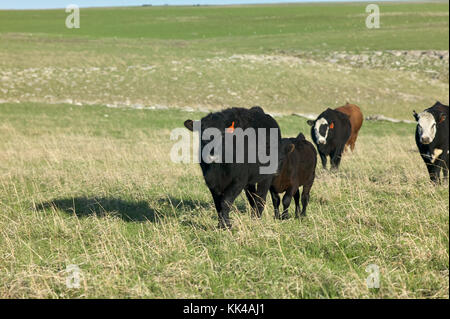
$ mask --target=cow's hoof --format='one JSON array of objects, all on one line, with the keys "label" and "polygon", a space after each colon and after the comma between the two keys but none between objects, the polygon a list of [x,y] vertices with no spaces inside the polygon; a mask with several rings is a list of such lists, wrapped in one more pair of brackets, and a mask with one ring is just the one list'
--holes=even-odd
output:
[{"label": "cow's hoof", "polygon": [[251,218],[257,219],[262,217],[261,216],[259,213],[258,213],[255,212],[251,214]]},{"label": "cow's hoof", "polygon": [[285,220],[290,219],[290,215],[288,214],[282,214],[281,219],[281,220]]},{"label": "cow's hoof", "polygon": [[223,222],[219,222],[218,227],[220,229],[231,229],[232,226],[230,222],[225,223]]}]

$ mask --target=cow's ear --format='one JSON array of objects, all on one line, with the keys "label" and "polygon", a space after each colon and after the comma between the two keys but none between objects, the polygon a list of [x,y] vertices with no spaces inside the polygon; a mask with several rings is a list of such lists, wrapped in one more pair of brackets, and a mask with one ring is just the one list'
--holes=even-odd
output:
[{"label": "cow's ear", "polygon": [[413,115],[416,121],[420,120],[419,119],[419,117],[415,110],[413,110]]},{"label": "cow's ear", "polygon": [[184,124],[184,125],[188,130],[193,131],[193,121],[189,119],[185,121]]},{"label": "cow's ear", "polygon": [[287,144],[284,148],[284,151],[286,155],[287,155],[293,152],[295,148],[295,145],[292,143]]},{"label": "cow's ear", "polygon": [[235,129],[235,122],[233,121],[231,125],[226,128],[226,132],[229,133],[233,133]]},{"label": "cow's ear", "polygon": [[259,112],[264,113],[264,109],[263,111],[262,107],[258,106],[253,106],[250,110],[254,111],[258,111]]},{"label": "cow's ear", "polygon": [[443,113],[441,113],[439,119],[439,123],[443,123],[446,119],[446,115]]},{"label": "cow's ear", "polygon": [[334,129],[334,122],[331,122],[329,126],[330,129]]},{"label": "cow's ear", "polygon": [[307,123],[309,126],[313,126],[314,125],[314,121],[312,120],[307,120]]}]

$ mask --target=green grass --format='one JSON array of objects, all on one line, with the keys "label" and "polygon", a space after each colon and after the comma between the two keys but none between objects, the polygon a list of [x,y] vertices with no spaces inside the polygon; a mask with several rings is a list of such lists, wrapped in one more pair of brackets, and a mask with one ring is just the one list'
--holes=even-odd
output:
[{"label": "green grass", "polygon": [[[81,28],[68,30],[64,25],[66,15],[64,10],[0,11],[0,99],[9,102],[24,102],[138,105],[217,109],[234,105],[260,105],[269,111],[287,113],[298,112],[319,113],[325,106],[337,107],[348,101],[360,105],[366,115],[381,114],[401,119],[411,119],[411,109],[423,109],[438,100],[448,104],[448,3],[380,3],[381,17],[381,29],[365,28],[365,3],[346,4],[311,4],[274,6],[121,8],[81,9]],[[424,50],[425,54],[416,56],[412,50]],[[439,49],[439,54],[428,54]]]},{"label": "green grass", "polygon": [[[64,28],[65,10],[0,11],[0,298],[130,297],[171,298],[449,298],[449,215],[448,185],[432,187],[414,142],[414,124],[365,121],[354,153],[345,155],[339,173],[331,174],[318,168],[306,220],[274,221],[270,202],[261,220],[252,220],[244,195],[239,197],[231,214],[234,227],[231,231],[217,230],[217,215],[197,164],[177,164],[170,162],[170,132],[189,118],[198,119],[205,115],[199,110],[215,110],[227,107],[259,105],[276,115],[284,136],[310,135],[306,120],[290,113],[319,113],[326,107],[342,106],[346,101],[358,104],[366,115],[380,114],[410,121],[413,109],[422,110],[438,100],[448,105],[448,3],[381,3],[381,29],[369,30],[364,27],[366,3],[217,7],[173,7],[81,9],[81,28],[73,31]],[[70,264],[77,264],[83,272],[81,289],[67,289],[65,268]],[[367,289],[367,265],[378,264],[381,272],[381,289]]]},{"label": "green grass", "polygon": [[[366,3],[328,4],[315,4],[215,7],[146,7],[81,9],[81,29],[72,30],[62,27],[67,15],[64,10],[29,11],[6,11],[0,12],[1,25],[0,32],[4,32],[48,34],[56,36],[76,37],[81,36],[94,39],[109,38],[136,39],[189,40],[215,39],[221,41],[232,42],[241,47],[254,49],[268,41],[270,47],[276,49],[287,40],[294,46],[301,44],[303,49],[315,49],[319,48],[344,50],[367,49],[377,50],[388,49],[448,49],[448,15],[442,14],[448,7],[448,3],[418,3],[412,4],[380,3],[382,17],[380,30],[373,32],[364,27]],[[251,38],[251,41],[235,41],[240,38]],[[392,32],[394,28],[398,33]]]}]

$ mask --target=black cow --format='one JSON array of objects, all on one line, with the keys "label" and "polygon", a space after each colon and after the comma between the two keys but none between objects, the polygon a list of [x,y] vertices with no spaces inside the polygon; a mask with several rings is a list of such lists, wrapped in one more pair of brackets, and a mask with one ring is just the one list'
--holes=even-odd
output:
[{"label": "black cow", "polygon": [[[278,169],[279,161],[283,160],[283,152],[279,148],[281,136],[278,124],[270,115],[264,113],[263,109],[259,107],[254,107],[250,109],[240,108],[231,108],[220,112],[212,113],[201,119],[199,126],[201,136],[206,134],[211,128],[219,130],[220,134],[217,146],[223,153],[211,155],[212,149],[207,145],[213,141],[201,139],[200,144],[200,150],[207,153],[200,158],[200,164],[206,184],[212,195],[218,215],[220,228],[231,227],[229,216],[229,211],[236,197],[244,190],[255,215],[260,217],[264,209],[266,197],[272,180]],[[231,163],[226,159],[227,151],[225,147],[227,135],[237,133],[240,129],[249,135],[241,134],[240,138],[244,139],[244,147],[239,150],[233,142],[233,159]],[[276,163],[268,161],[268,165],[258,157],[259,152],[269,155],[275,155]],[[195,130],[196,124],[191,120],[186,120],[183,125],[191,131]],[[249,143],[249,137],[253,131],[255,135],[255,141]],[[250,154],[256,152],[256,161],[251,160]],[[243,161],[237,161],[238,155],[244,155]],[[265,132],[265,143],[259,144]],[[261,172],[261,168],[269,168],[268,172]],[[238,135],[232,137],[236,143]],[[273,134],[269,139],[271,129]]]},{"label": "black cow", "polygon": [[436,102],[433,106],[418,114],[413,110],[413,114],[417,122],[416,132],[415,137],[417,146],[422,157],[427,167],[431,181],[435,183],[440,183],[440,171],[443,170],[444,180],[448,181],[449,159],[449,106]]},{"label": "black cow", "polygon": [[[300,197],[300,192],[299,187],[303,186],[301,198],[302,206],[301,217],[306,216],[306,209],[309,201],[310,191],[315,179],[315,172],[317,161],[317,153],[313,144],[307,141],[301,132],[296,138],[282,138],[281,145],[282,149],[290,147],[287,155],[281,164],[280,171],[273,179],[270,191],[275,211],[275,218],[285,219],[289,218],[288,209],[293,196],[295,203],[295,217],[299,218],[300,207],[299,203]],[[282,202],[283,204],[283,212],[280,217],[279,211],[280,199],[279,193],[285,192]]]},{"label": "black cow", "polygon": [[345,146],[351,134],[351,126],[349,116],[341,112],[329,108],[322,113],[321,113],[315,121],[309,120],[307,122],[311,127],[311,136],[318,150],[322,163],[324,169],[326,169],[327,160],[327,156],[330,156],[331,166],[332,169],[338,169]]}]

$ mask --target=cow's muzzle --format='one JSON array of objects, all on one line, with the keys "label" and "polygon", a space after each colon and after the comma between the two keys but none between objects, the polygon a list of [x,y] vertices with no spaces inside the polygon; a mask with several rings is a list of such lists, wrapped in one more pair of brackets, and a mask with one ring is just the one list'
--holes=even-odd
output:
[{"label": "cow's muzzle", "polygon": [[431,142],[431,138],[427,137],[421,137],[420,140],[421,143],[424,144],[430,144]]}]

